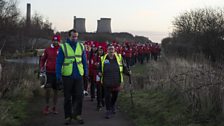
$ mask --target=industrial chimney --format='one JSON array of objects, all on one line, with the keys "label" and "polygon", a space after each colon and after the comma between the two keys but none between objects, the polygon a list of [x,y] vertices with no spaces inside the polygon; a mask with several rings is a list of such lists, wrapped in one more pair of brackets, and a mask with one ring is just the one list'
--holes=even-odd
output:
[{"label": "industrial chimney", "polygon": [[111,33],[112,32],[111,29],[111,18],[101,18],[101,19],[97,21],[97,25],[98,23],[97,28],[97,32],[102,32]]},{"label": "industrial chimney", "polygon": [[86,31],[85,22],[85,18],[76,18],[76,16],[74,16],[74,22],[73,27],[77,32],[81,33],[85,33]]},{"label": "industrial chimney", "polygon": [[29,26],[30,26],[31,22],[31,4],[29,3],[27,3],[27,10],[26,21],[26,25]]}]

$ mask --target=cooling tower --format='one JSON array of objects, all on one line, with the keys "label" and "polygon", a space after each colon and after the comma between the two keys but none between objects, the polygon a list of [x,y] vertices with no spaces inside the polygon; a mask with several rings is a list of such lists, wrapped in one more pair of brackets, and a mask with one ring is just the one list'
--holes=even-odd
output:
[{"label": "cooling tower", "polygon": [[111,33],[112,32],[111,29],[111,18],[101,18],[101,19],[97,21],[97,25],[98,23],[97,28],[97,32],[104,32]]},{"label": "cooling tower", "polygon": [[26,25],[29,26],[31,22],[31,4],[29,2],[27,5],[27,11],[26,15],[27,13],[26,18]]},{"label": "cooling tower", "polygon": [[86,32],[85,22],[85,18],[76,18],[76,16],[74,16],[74,23],[73,27],[77,32],[82,33]]}]

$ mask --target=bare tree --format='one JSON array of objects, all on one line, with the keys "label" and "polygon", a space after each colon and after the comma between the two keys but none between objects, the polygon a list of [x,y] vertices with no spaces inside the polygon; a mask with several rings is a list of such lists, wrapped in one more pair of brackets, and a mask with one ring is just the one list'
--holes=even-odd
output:
[{"label": "bare tree", "polygon": [[[190,55],[190,56],[194,54],[195,53],[204,53],[206,57],[214,61],[220,60],[224,59],[224,49],[223,51],[224,46],[224,42],[222,38],[224,37],[224,10],[222,9],[215,9],[207,8],[203,9],[199,9],[193,10],[186,12],[175,18],[173,22],[174,30],[173,28],[172,39],[172,45],[173,47],[171,51],[179,52],[176,54],[182,54],[185,56]],[[178,51],[179,49],[181,53]]]}]

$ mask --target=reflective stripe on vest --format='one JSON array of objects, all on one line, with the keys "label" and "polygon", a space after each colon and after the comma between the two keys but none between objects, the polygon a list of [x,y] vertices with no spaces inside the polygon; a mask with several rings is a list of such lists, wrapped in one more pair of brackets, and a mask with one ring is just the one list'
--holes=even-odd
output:
[{"label": "reflective stripe on vest", "polygon": [[64,55],[64,62],[62,68],[62,75],[65,76],[71,76],[72,74],[73,68],[73,64],[75,61],[79,71],[79,73],[82,77],[84,75],[84,71],[82,61],[82,55],[84,47],[81,43],[78,42],[76,46],[76,50],[74,51],[70,45],[71,44],[65,43],[61,44],[61,47],[63,51]]},{"label": "reflective stripe on vest", "polygon": [[[123,74],[123,69],[122,58],[121,54],[119,54],[115,53],[116,60],[119,66],[120,73],[121,83],[123,82],[123,75],[122,72]],[[104,71],[104,63],[106,58],[108,54],[103,55],[105,56],[101,56],[101,68],[102,74],[105,72]],[[103,75],[102,76],[101,79],[101,83],[103,83]]]}]

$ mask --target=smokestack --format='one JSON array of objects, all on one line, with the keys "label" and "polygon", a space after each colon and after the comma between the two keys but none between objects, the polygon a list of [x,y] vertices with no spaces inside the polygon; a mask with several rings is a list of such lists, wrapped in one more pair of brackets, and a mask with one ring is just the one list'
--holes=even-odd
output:
[{"label": "smokestack", "polygon": [[73,25],[73,29],[76,29],[76,16],[74,16]]},{"label": "smokestack", "polygon": [[27,10],[26,23],[27,26],[30,26],[31,20],[31,4],[29,3],[27,3]]}]

